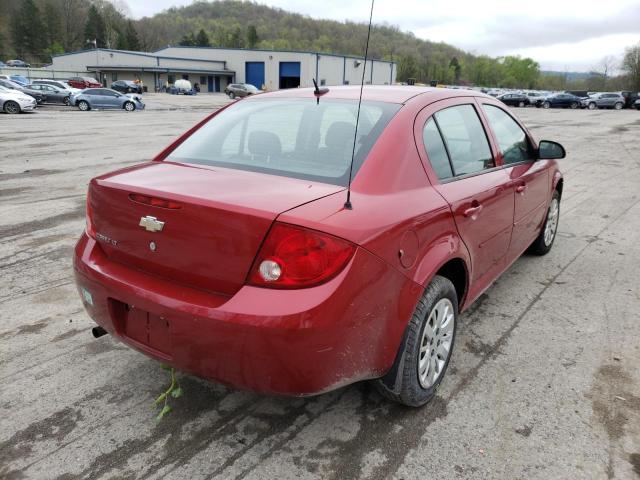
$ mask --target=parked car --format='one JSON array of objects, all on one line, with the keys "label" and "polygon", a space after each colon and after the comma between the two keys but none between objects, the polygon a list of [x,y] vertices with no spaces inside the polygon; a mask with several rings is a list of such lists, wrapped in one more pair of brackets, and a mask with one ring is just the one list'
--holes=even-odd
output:
[{"label": "parked car", "polygon": [[60,89],[67,90],[71,93],[78,93],[82,90],[77,88],[72,87],[67,83],[63,81],[58,80],[46,79],[37,79],[32,82],[32,84],[36,84],[51,85]]},{"label": "parked car", "polygon": [[132,81],[123,80],[119,80],[111,83],[111,89],[118,91],[122,93],[135,93],[142,94],[143,92],[142,86]]},{"label": "parked car", "polygon": [[535,106],[539,108],[570,108],[574,109],[579,107],[581,104],[581,99],[575,95],[563,93],[551,95],[541,99],[537,100]]},{"label": "parked car", "polygon": [[556,160],[565,156],[561,145],[547,141],[537,143],[503,103],[473,91],[404,87],[365,86],[354,161],[352,153],[360,87],[332,87],[318,99],[308,87],[253,96],[211,114],[151,161],[94,178],[88,189],[86,229],[75,246],[74,267],[78,290],[89,315],[97,322],[94,336],[110,333],[127,345],[176,368],[231,385],[260,392],[295,395],[319,394],[356,381],[371,379],[385,396],[407,405],[421,406],[434,396],[451,359],[459,317],[526,249],[541,256],[551,250],[556,235],[563,182]]},{"label": "parked car", "polygon": [[549,94],[548,92],[530,91],[531,92],[526,92],[525,94],[529,99],[531,105],[536,105],[534,104],[538,101],[536,100],[541,100],[547,97]]},{"label": "parked car", "polygon": [[581,106],[592,110],[599,108],[612,108],[619,110],[623,108],[625,104],[625,98],[621,95],[617,93],[597,93],[587,98],[581,100]]},{"label": "parked car", "polygon": [[196,95],[197,91],[193,88],[191,82],[187,80],[183,79],[178,79],[169,89],[168,93],[177,95],[181,94],[186,95]]},{"label": "parked car", "polygon": [[10,60],[6,61],[6,66],[11,67],[16,67],[29,68],[30,64],[27,63],[22,60],[16,59],[12,60]]},{"label": "parked car", "polygon": [[244,97],[258,93],[261,91],[251,84],[229,84],[223,91],[232,99],[239,97]]},{"label": "parked car", "polygon": [[23,76],[19,75],[13,75],[9,76],[10,80],[23,86],[26,86],[29,82],[27,78]]},{"label": "parked car", "polygon": [[67,90],[56,87],[51,85],[39,84],[31,84],[26,87],[31,90],[38,91],[42,93],[44,97],[44,103],[60,103],[66,105],[70,105],[70,100],[71,92]]},{"label": "parked car", "polygon": [[103,85],[94,78],[90,77],[72,77],[67,80],[67,83],[71,86],[82,90],[86,88],[99,88]]},{"label": "parked car", "polygon": [[528,97],[524,94],[518,93],[508,93],[497,96],[497,99],[510,106],[521,107],[525,107],[530,105],[530,101]]},{"label": "parked car", "polygon": [[633,107],[634,107],[638,110],[640,110],[640,99],[638,99],[634,102]]},{"label": "parked car", "polygon": [[622,92],[617,92],[625,98],[625,108],[633,108],[634,105],[636,100],[640,98],[640,92],[624,91],[620,91]]},{"label": "parked car", "polygon": [[27,111],[33,111],[36,107],[36,101],[34,98],[19,91],[10,89],[0,86],[0,107],[3,112],[10,114],[14,114]]},{"label": "parked car", "polygon": [[145,105],[139,97],[135,95],[126,95],[111,89],[103,88],[93,88],[83,90],[80,94],[70,96],[70,105],[77,106],[79,110],[86,111],[93,109],[123,109],[127,111],[133,111],[137,109],[144,109]]},{"label": "parked car", "polygon": [[574,90],[570,91],[566,91],[563,93],[576,96],[580,98],[586,98],[590,96],[590,93],[587,91],[577,90]]},{"label": "parked car", "polygon": [[34,98],[38,104],[43,104],[45,99],[45,95],[41,92],[37,90],[32,89],[17,83],[11,80],[0,79],[0,85],[8,89],[15,90],[30,96]]},{"label": "parked car", "polygon": [[4,63],[4,62],[0,61],[0,68],[8,66]]}]

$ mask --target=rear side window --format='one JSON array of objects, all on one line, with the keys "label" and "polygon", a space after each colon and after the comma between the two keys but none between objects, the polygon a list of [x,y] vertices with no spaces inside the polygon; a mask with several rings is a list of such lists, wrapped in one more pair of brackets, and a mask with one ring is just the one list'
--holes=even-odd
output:
[{"label": "rear side window", "polygon": [[486,134],[476,111],[472,105],[460,105],[443,109],[434,115],[448,151],[454,175],[456,176],[474,173],[487,169],[495,167],[495,163],[490,149]]},{"label": "rear side window", "polygon": [[[188,138],[166,158],[171,161],[201,164],[246,170],[347,186],[353,146],[358,102],[350,100],[322,99],[318,104],[315,98],[304,99],[274,99],[244,100],[218,114]],[[357,135],[353,171],[355,175],[381,133],[401,106],[396,104],[363,101]]]},{"label": "rear side window", "polygon": [[534,160],[534,155],[527,136],[523,129],[505,112],[501,109],[492,105],[483,105],[489,124],[495,135],[499,145],[500,150],[503,156],[504,164],[510,164]]},{"label": "rear side window", "polygon": [[423,139],[428,158],[438,178],[442,180],[453,177],[453,173],[447,152],[443,141],[435,121],[431,118],[426,124],[423,131]]}]

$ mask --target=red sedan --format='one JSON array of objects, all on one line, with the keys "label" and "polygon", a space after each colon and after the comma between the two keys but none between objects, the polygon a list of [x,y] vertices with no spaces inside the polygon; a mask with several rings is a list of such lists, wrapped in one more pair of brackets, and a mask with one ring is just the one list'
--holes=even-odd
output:
[{"label": "red sedan", "polygon": [[[74,264],[77,284],[88,312],[99,325],[94,333],[111,333],[129,346],[175,367],[223,383],[260,392],[295,395],[319,394],[353,382],[372,379],[385,396],[414,407],[428,402],[443,379],[453,349],[459,312],[469,307],[522,253],[547,254],[555,240],[563,182],[555,160],[565,156],[563,147],[552,141],[538,143],[500,101],[472,91],[403,87],[366,86],[356,135],[359,87],[334,87],[320,97],[310,89],[294,89],[249,97],[217,111],[182,136],[150,162],[96,177],[90,183],[87,201],[87,226],[75,249]],[[345,205],[353,151],[351,205]]]}]

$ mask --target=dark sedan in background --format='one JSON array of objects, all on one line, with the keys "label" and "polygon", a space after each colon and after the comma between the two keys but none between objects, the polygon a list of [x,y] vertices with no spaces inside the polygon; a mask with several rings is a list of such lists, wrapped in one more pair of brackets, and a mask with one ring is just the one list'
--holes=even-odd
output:
[{"label": "dark sedan in background", "polygon": [[143,90],[141,85],[138,84],[133,81],[123,80],[119,80],[111,83],[111,89],[115,90],[122,93],[135,93],[142,94]]},{"label": "dark sedan in background", "polygon": [[523,107],[530,105],[530,101],[529,97],[524,94],[518,93],[508,93],[501,95],[497,96],[496,98],[508,106]]},{"label": "dark sedan in background", "polygon": [[562,93],[553,95],[547,97],[536,101],[536,107],[540,108],[570,108],[574,109],[578,108],[581,104],[581,98],[571,94],[565,93]]},{"label": "dark sedan in background", "polygon": [[66,105],[70,105],[70,100],[71,92],[67,90],[56,87],[52,85],[42,84],[30,84],[26,87],[30,89],[41,92],[44,97],[44,103],[57,103]]},{"label": "dark sedan in background", "polygon": [[44,103],[45,97],[43,93],[37,90],[25,87],[18,83],[11,80],[0,79],[0,85],[8,89],[13,90],[19,91],[34,98],[38,105]]}]

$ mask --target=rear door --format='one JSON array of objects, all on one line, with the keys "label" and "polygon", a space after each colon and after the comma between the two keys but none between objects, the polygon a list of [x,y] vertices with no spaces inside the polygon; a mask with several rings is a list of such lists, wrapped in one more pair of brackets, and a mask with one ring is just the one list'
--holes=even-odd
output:
[{"label": "rear door", "polygon": [[536,161],[535,148],[528,134],[512,116],[506,110],[495,104],[481,101],[483,110],[498,149],[499,160],[504,166],[504,170],[508,175],[510,181],[509,188],[514,191],[514,207],[513,228],[508,257],[511,260],[519,256],[534,240],[538,234],[545,216],[550,186],[548,175],[548,161]]},{"label": "rear door", "polygon": [[497,164],[476,103],[472,98],[456,98],[435,103],[424,109],[417,118],[414,131],[420,154],[424,158],[428,173],[435,188],[450,205],[460,235],[468,249],[471,257],[471,280],[476,283],[475,291],[481,290],[492,281],[501,270],[508,250],[511,234],[514,208],[512,183],[507,173]]}]

